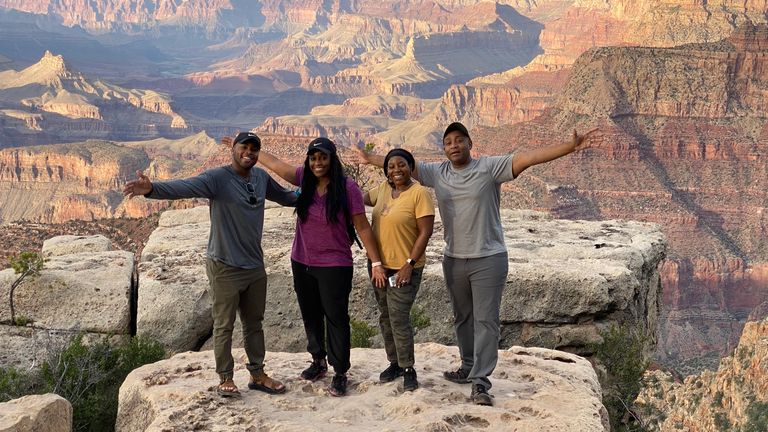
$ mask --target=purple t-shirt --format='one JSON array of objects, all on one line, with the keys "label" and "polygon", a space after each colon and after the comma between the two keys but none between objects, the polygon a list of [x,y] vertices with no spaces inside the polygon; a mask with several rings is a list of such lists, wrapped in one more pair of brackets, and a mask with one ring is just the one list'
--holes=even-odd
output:
[{"label": "purple t-shirt", "polygon": [[[348,235],[344,211],[340,209],[335,223],[326,220],[326,195],[319,196],[316,192],[313,197],[313,202],[310,206],[306,223],[297,218],[296,231],[293,244],[291,258],[296,261],[305,265],[319,267],[352,266],[351,240]],[[350,215],[365,214],[365,209],[362,193],[358,186],[351,178],[346,178],[347,202]],[[298,167],[296,171],[296,178],[299,186],[303,178],[303,167]]]}]

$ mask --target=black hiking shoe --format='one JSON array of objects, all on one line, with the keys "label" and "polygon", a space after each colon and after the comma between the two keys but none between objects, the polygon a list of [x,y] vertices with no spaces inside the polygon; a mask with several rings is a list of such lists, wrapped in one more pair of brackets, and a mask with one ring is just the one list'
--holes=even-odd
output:
[{"label": "black hiking shoe", "polygon": [[397,378],[404,375],[404,369],[400,367],[397,363],[392,363],[379,375],[380,382],[387,383],[393,381]]},{"label": "black hiking shoe", "polygon": [[348,382],[346,374],[338,374],[338,373],[334,375],[331,385],[328,388],[328,392],[333,396],[339,397],[345,395],[347,391],[347,382]]},{"label": "black hiking shoe", "polygon": [[468,380],[469,371],[464,369],[460,368],[455,371],[447,371],[442,374],[445,379],[455,383],[464,384],[471,382]]},{"label": "black hiking shoe", "polygon": [[475,405],[489,406],[493,405],[492,397],[488,394],[487,389],[483,386],[479,384],[473,384],[470,398]]},{"label": "black hiking shoe", "polygon": [[320,359],[314,359],[310,366],[301,373],[301,378],[313,382],[325,376],[328,370],[327,363],[325,357]]},{"label": "black hiking shoe", "polygon": [[412,391],[416,390],[419,386],[417,379],[417,375],[415,369],[411,367],[404,368],[403,378],[404,377],[403,383],[403,387],[404,391]]}]

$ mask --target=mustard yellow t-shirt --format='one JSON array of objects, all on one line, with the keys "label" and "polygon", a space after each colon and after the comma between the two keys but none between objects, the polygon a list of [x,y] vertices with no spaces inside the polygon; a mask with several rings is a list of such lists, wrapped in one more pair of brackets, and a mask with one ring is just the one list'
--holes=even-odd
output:
[{"label": "mustard yellow t-shirt", "polygon": [[[372,227],[379,249],[383,267],[390,269],[400,269],[409,257],[418,235],[417,219],[435,214],[435,209],[433,201],[426,188],[414,180],[410,188],[403,192],[396,198],[392,199],[392,189],[386,181],[368,192],[370,200],[374,206],[372,214]],[[425,263],[425,254],[418,258],[415,267],[423,267]]]}]

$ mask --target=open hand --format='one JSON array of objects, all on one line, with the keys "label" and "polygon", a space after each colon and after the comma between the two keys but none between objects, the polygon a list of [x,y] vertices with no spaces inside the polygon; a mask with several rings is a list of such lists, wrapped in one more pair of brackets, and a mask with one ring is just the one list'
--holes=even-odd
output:
[{"label": "open hand", "polygon": [[353,164],[363,164],[361,165],[369,164],[370,162],[368,155],[365,150],[357,146],[353,146],[353,151],[349,158],[349,162]]},{"label": "open hand", "polygon": [[383,267],[380,265],[372,268],[371,278],[374,284],[378,288],[384,288],[386,285],[386,273]]},{"label": "open hand", "polygon": [[572,142],[574,151],[578,150],[582,150],[591,147],[594,143],[597,137],[598,128],[595,128],[583,134],[578,134],[576,130],[573,131],[573,135]]},{"label": "open hand", "polygon": [[228,147],[231,147],[233,142],[233,137],[228,136],[224,136],[221,140],[221,144],[222,144]]},{"label": "open hand", "polygon": [[152,183],[141,171],[137,170],[136,172],[137,178],[136,180],[128,182],[124,187],[123,191],[123,195],[128,197],[129,199],[135,196],[140,195],[144,195],[152,191]]}]

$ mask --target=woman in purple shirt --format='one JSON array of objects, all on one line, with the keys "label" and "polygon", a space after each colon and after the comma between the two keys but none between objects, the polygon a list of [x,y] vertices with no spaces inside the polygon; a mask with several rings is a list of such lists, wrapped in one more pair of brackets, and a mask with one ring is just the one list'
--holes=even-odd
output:
[{"label": "woman in purple shirt", "polygon": [[[291,257],[294,285],[308,341],[307,351],[312,355],[312,364],[300,374],[302,378],[313,381],[325,376],[329,362],[336,372],[328,391],[333,397],[346,394],[347,382],[346,373],[350,367],[351,336],[348,301],[352,286],[353,264],[351,248],[355,227],[373,264],[372,280],[377,287],[384,287],[385,273],[371,228],[365,214],[362,192],[352,179],[346,177],[334,143],[326,138],[317,138],[309,144],[303,167],[294,167],[262,150],[258,161],[287,181],[302,188],[296,203],[297,222]],[[328,350],[326,353],[326,333]]]}]

